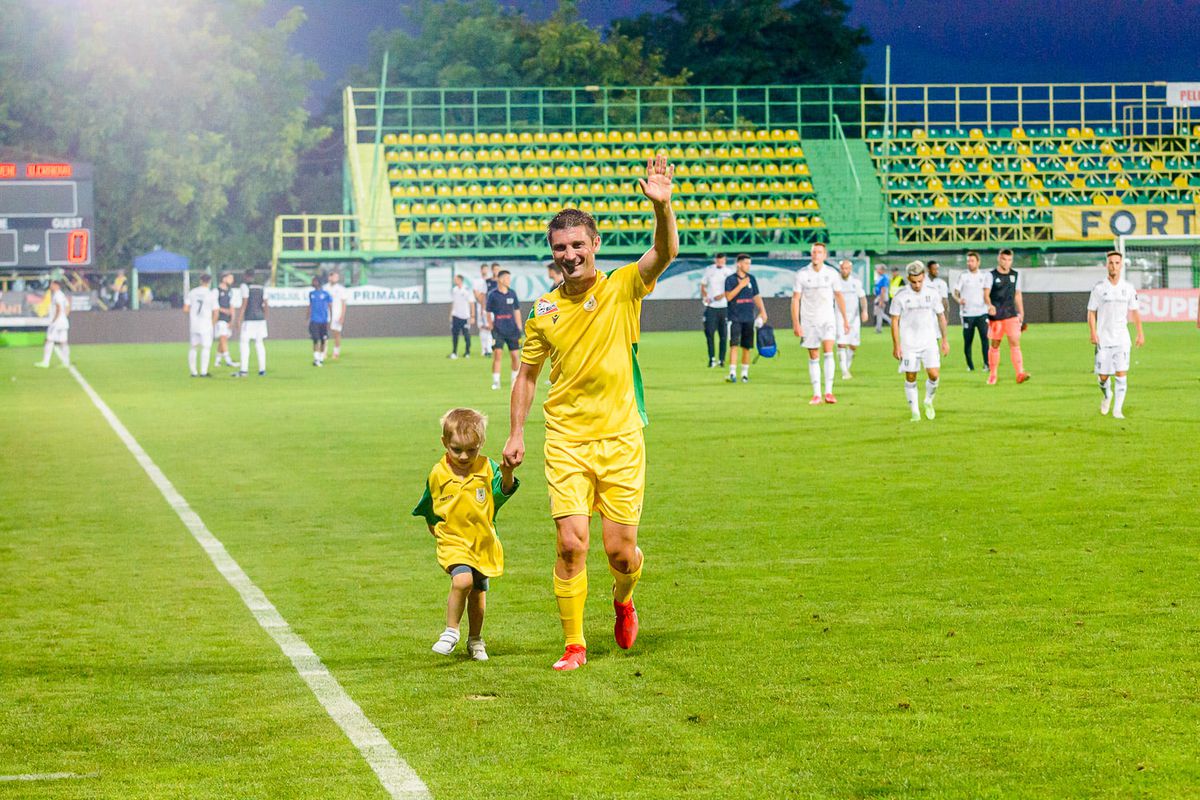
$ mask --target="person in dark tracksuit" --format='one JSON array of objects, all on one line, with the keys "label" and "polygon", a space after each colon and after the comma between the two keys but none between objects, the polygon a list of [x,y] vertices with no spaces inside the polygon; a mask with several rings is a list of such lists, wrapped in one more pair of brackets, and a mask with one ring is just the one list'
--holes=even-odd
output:
[{"label": "person in dark tracksuit", "polygon": [[[718,252],[713,258],[714,263],[705,269],[701,279],[700,288],[702,301],[704,306],[704,331],[706,340],[708,357],[708,367],[724,366],[728,340],[727,313],[728,301],[725,296],[725,281],[733,273],[726,265],[726,256]],[[719,350],[714,350],[714,333],[719,338]]]},{"label": "person in dark tracksuit", "polygon": [[984,297],[984,289],[991,284],[991,274],[980,271],[980,257],[977,251],[969,251],[966,256],[968,271],[958,275],[954,288],[953,295],[960,308],[964,340],[964,350],[968,371],[974,371],[975,367],[972,354],[974,338],[978,335],[982,366],[986,366],[988,362],[987,348],[988,328],[987,306]]}]

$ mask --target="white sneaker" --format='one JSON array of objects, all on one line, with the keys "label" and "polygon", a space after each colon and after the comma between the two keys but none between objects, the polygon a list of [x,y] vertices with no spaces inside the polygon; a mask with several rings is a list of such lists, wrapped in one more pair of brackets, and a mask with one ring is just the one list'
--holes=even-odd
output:
[{"label": "white sneaker", "polygon": [[914,407],[911,411],[911,415],[910,420],[913,422],[920,422],[922,418],[919,410]]},{"label": "white sneaker", "polygon": [[1112,404],[1112,396],[1105,396],[1102,400],[1100,407],[1100,411],[1101,415],[1107,415],[1109,411]]},{"label": "white sneaker", "polygon": [[450,655],[455,648],[459,640],[459,633],[452,629],[447,628],[440,636],[438,640],[432,645],[432,651],[442,655]]},{"label": "white sneaker", "polygon": [[469,638],[467,648],[468,653],[471,658],[476,661],[488,661],[488,656],[486,650],[484,641],[480,638]]},{"label": "white sneaker", "polygon": [[456,360],[458,357],[457,353],[452,353],[447,357],[451,360]]},{"label": "white sneaker", "polygon": [[35,367],[47,369],[51,366],[50,363],[44,362],[35,362],[34,365]]},{"label": "white sneaker", "polygon": [[1113,415],[1112,413],[1113,418],[1118,419],[1125,419],[1125,418],[1122,412],[1114,410]]},{"label": "white sneaker", "polygon": [[851,373],[847,371],[843,371],[841,374],[841,380],[851,380],[853,377]]},{"label": "white sneaker", "polygon": [[930,420],[934,419],[936,415],[933,403],[931,399],[925,399],[924,404],[925,414],[926,418]]}]

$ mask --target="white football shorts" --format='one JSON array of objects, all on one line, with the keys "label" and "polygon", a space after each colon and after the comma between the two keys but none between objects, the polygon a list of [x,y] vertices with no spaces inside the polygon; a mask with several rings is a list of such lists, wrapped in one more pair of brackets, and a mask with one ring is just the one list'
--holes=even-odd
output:
[{"label": "white football shorts", "polygon": [[907,351],[902,349],[899,369],[899,373],[910,373],[919,372],[922,368],[926,370],[940,368],[940,350],[935,346],[922,350]]},{"label": "white football shorts", "polygon": [[820,348],[823,341],[837,341],[837,324],[832,321],[818,323],[808,324],[802,324],[803,334],[802,344],[804,348],[813,349]]},{"label": "white football shorts", "polygon": [[1112,375],[1129,370],[1131,355],[1130,347],[1100,347],[1096,349],[1095,364],[1095,375]]}]

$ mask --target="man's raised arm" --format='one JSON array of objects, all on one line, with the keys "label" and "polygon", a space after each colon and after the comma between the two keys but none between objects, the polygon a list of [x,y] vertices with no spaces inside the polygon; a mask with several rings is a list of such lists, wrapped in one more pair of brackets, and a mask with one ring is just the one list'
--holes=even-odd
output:
[{"label": "man's raised arm", "polygon": [[649,286],[657,280],[679,253],[679,241],[676,217],[671,206],[673,165],[669,164],[664,154],[648,160],[646,177],[638,181],[639,188],[645,197],[651,201],[655,216],[654,241],[652,247],[638,260],[638,269],[644,283]]}]

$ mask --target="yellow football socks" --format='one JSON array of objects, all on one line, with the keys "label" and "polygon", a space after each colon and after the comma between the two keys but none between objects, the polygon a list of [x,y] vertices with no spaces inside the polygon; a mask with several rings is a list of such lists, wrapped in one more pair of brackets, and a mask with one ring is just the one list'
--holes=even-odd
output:
[{"label": "yellow football socks", "polygon": [[631,601],[634,588],[641,576],[644,563],[644,556],[638,547],[637,552],[639,559],[638,568],[630,573],[622,573],[613,568],[610,563],[609,568],[614,580],[613,591],[613,600],[623,604]]},{"label": "yellow football socks", "polygon": [[587,573],[585,569],[572,578],[567,579],[561,578],[554,572],[554,590],[561,620],[566,644],[586,646],[583,631],[584,610],[587,596]]}]

